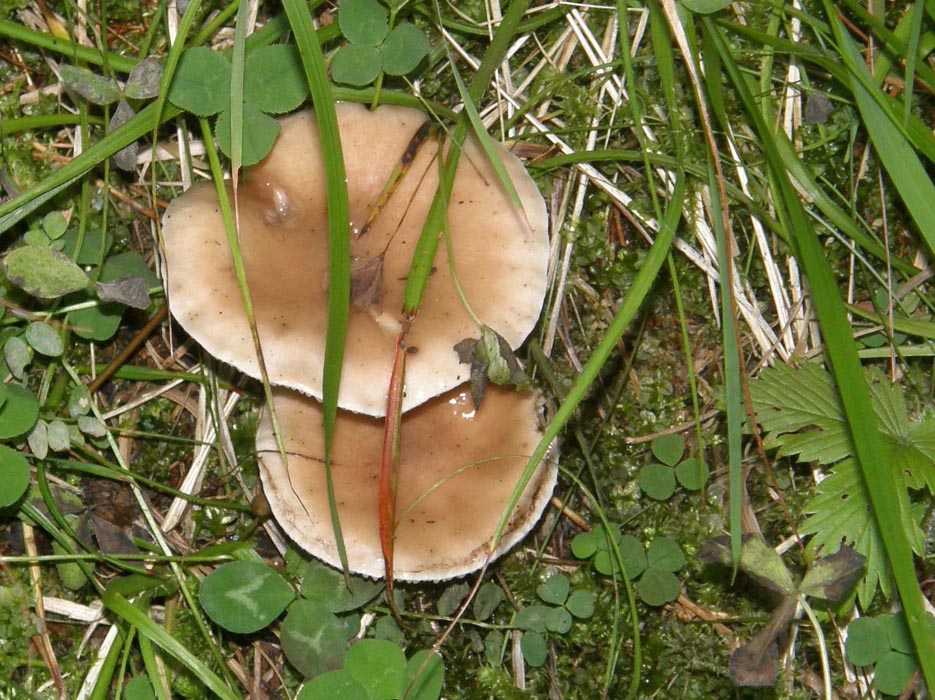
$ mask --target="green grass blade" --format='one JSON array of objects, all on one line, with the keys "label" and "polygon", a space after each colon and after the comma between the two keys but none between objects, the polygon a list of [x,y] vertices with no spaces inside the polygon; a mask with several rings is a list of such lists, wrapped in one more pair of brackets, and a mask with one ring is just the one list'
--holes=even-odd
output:
[{"label": "green grass blade", "polygon": [[325,168],[325,178],[328,201],[329,249],[329,283],[327,337],[324,357],[323,394],[322,404],[325,444],[324,456],[332,521],[339,555],[345,574],[349,571],[331,475],[331,456],[350,306],[350,235],[349,206],[343,155],[332,93],[322,52],[308,7],[300,0],[284,0],[283,4],[296,40],[317,116]]},{"label": "green grass blade", "polygon": [[778,190],[777,204],[778,212],[795,239],[797,257],[809,281],[812,301],[816,310],[825,342],[826,351],[844,407],[859,462],[869,496],[905,612],[925,680],[929,687],[935,687],[935,644],[927,630],[921,592],[915,572],[912,551],[907,533],[891,524],[904,522],[901,512],[899,486],[888,461],[870,401],[870,396],[838,285],[825,257],[825,253],[785,168],[772,130],[762,117],[747,78],[733,61],[728,43],[710,19],[704,19],[705,25],[722,60],[722,65],[742,100],[759,136]]},{"label": "green grass blade", "polygon": [[102,595],[103,604],[115,614],[136,628],[139,633],[150,640],[194,673],[196,677],[213,693],[224,700],[238,700],[241,696],[232,690],[206,665],[201,660],[198,654],[190,650],[173,637],[168,631],[158,625],[145,613],[134,606],[120,593],[114,590],[112,586],[107,586]]}]

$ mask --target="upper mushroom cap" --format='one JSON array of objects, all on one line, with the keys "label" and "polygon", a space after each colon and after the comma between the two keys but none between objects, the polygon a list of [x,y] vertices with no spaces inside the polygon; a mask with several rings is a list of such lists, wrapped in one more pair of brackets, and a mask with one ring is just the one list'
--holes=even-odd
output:
[{"label": "upper mushroom cap", "polygon": [[[540,440],[534,394],[496,387],[489,388],[482,410],[475,412],[467,387],[461,387],[408,412],[403,420],[397,490],[394,575],[399,580],[440,580],[464,575],[481,567],[487,555],[490,540],[530,455]],[[322,416],[318,402],[289,390],[276,389],[274,403],[288,460],[288,470],[283,466],[267,408],[263,410],[257,435],[257,449],[264,489],[277,521],[303,549],[334,566],[340,567],[331,521],[323,461]],[[383,577],[384,565],[379,535],[378,487],[383,420],[341,411],[335,428],[332,477],[350,570],[370,577]],[[548,503],[557,478],[553,460],[545,460],[527,486],[496,549],[497,557],[519,541],[534,525]]]},{"label": "upper mushroom cap", "polygon": [[[240,242],[270,381],[320,398],[326,330],[328,273],[327,208],[320,142],[313,112],[306,110],[282,119],[279,138],[269,157],[246,171],[239,187]],[[383,415],[407,272],[438,181],[437,140],[431,138],[418,151],[410,167],[366,234],[357,235],[427,115],[416,110],[385,105],[371,111],[358,104],[338,103],[337,111],[347,176],[351,223],[351,255],[358,272],[351,277],[356,286],[348,329],[339,407],[371,415]],[[545,204],[537,188],[518,159],[501,146],[497,149],[525,209],[518,212],[480,146],[471,138],[465,143],[449,207],[449,221],[457,275],[469,304],[484,324],[496,330],[515,348],[525,339],[537,320],[545,293],[548,246]],[[258,378],[258,364],[213,184],[201,183],[172,201],[164,217],[166,285],[173,314],[185,329],[213,355]],[[469,371],[452,348],[460,339],[477,335],[477,329],[462,304],[452,281],[445,243],[441,243],[416,321],[409,330],[404,411],[467,380]],[[377,261],[385,249],[381,281]]]}]

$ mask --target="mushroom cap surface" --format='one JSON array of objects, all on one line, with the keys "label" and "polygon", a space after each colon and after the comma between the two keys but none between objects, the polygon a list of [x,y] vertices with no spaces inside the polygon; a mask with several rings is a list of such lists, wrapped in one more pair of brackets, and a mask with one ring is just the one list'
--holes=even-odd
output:
[{"label": "mushroom cap surface", "polygon": [[[328,260],[328,221],[321,148],[314,114],[307,109],[280,120],[281,133],[271,155],[245,172],[239,187],[240,243],[270,381],[321,398],[327,314]],[[410,262],[438,182],[438,140],[430,137],[416,153],[409,168],[367,232],[358,234],[426,115],[413,109],[385,105],[371,111],[361,105],[339,102],[337,110],[348,183],[351,222],[352,300],[339,401],[339,407],[375,416],[384,415],[396,336],[401,324],[402,297]],[[526,210],[518,212],[479,145],[471,138],[465,143],[449,208],[449,223],[457,275],[469,303],[482,322],[500,333],[515,349],[536,323],[545,294],[548,245],[545,203],[520,161],[501,146],[496,147]],[[188,333],[214,356],[257,378],[259,369],[215,191],[212,183],[199,183],[172,201],[164,215],[165,277],[171,312]],[[410,348],[403,411],[468,380],[469,365],[460,364],[453,345],[479,332],[461,303],[452,280],[446,246],[442,240],[419,313],[406,338]]]},{"label": "mushroom cap surface", "polygon": [[[425,581],[460,577],[481,567],[486,558],[490,541],[530,455],[542,437],[538,427],[535,394],[496,387],[489,388],[482,409],[475,413],[468,388],[462,386],[415,409],[403,417],[397,492],[394,574],[398,580]],[[274,402],[288,460],[288,469],[283,465],[267,408],[263,410],[257,435],[257,449],[264,490],[276,519],[291,538],[305,550],[333,566],[340,567],[332,526],[324,473],[321,404],[292,390],[275,389]],[[383,420],[340,411],[335,430],[332,475],[350,571],[382,579],[384,566],[379,534],[378,491]],[[538,468],[524,492],[494,553],[498,557],[530,531],[549,502],[556,480],[556,468],[551,455]]]}]

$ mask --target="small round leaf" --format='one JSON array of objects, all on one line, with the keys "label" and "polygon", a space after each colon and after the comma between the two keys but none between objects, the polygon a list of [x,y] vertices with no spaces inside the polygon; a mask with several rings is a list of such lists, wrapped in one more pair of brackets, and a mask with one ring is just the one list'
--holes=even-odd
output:
[{"label": "small round leaf", "polygon": [[647,552],[647,559],[649,567],[665,571],[676,572],[686,565],[686,561],[685,556],[676,540],[668,537],[656,537],[649,545]]},{"label": "small round leaf", "polygon": [[[243,107],[242,158],[242,166],[254,165],[269,154],[280,132],[280,126],[277,120],[265,114],[249,103],[245,103]],[[232,153],[231,114],[229,109],[225,109],[217,118],[215,133],[218,144],[224,154],[230,157]]]},{"label": "small round leaf", "polygon": [[556,605],[562,605],[566,600],[569,593],[570,585],[567,577],[560,573],[555,573],[537,587],[537,594],[544,602]]},{"label": "small round leaf", "polygon": [[369,85],[375,81],[382,68],[382,53],[378,48],[356,44],[350,44],[340,48],[335,54],[331,67],[332,78],[337,82],[357,86]]},{"label": "small round leaf", "polygon": [[914,646],[909,628],[904,613],[894,613],[882,614],[877,617],[881,625],[888,640],[890,648],[894,650],[906,653],[914,653]]},{"label": "small round leaf", "polygon": [[348,632],[337,617],[317,603],[300,599],[295,601],[290,607],[281,627],[280,636],[282,648],[287,658],[300,673],[307,678],[315,677],[327,671],[338,669],[342,666],[347,648]]},{"label": "small round leaf", "polygon": [[440,656],[430,650],[422,650],[415,653],[407,663],[405,676],[407,692],[405,700],[437,700],[440,696],[444,681],[444,665]]},{"label": "small round leaf", "polygon": [[917,666],[914,656],[894,650],[890,650],[885,653],[876,664],[873,682],[878,691],[890,695],[900,696],[906,689],[916,670]]},{"label": "small round leaf", "polygon": [[731,0],[682,0],[682,4],[689,10],[695,13],[702,14],[712,14],[722,9],[730,4]]},{"label": "small round leaf", "polygon": [[587,559],[594,555],[597,550],[597,538],[593,532],[581,532],[573,538],[571,545],[571,549],[574,556],[580,559]]},{"label": "small round leaf", "polygon": [[535,632],[525,632],[522,637],[521,642],[521,649],[525,660],[531,667],[541,667],[545,663],[547,656],[547,646],[546,641],[542,634]]},{"label": "small round leaf", "polygon": [[206,47],[196,47],[187,50],[183,53],[168,90],[168,99],[178,107],[199,116],[207,116],[215,114],[230,106],[231,96],[230,92],[231,72],[230,63],[218,53]]},{"label": "small round leaf", "polygon": [[580,619],[586,619],[592,617],[595,611],[596,597],[591,591],[577,590],[572,592],[565,604],[566,609],[573,615]]},{"label": "small round leaf", "polygon": [[447,586],[438,599],[437,604],[437,609],[440,616],[445,617],[452,616],[457,610],[461,603],[467,595],[470,589],[466,583],[458,583]]},{"label": "small round leaf", "polygon": [[352,646],[347,652],[344,667],[364,688],[370,700],[391,700],[399,697],[404,689],[406,670],[406,660],[403,651],[396,645],[388,641],[372,639],[363,639]]},{"label": "small round leaf", "polygon": [[341,31],[347,40],[355,44],[374,47],[380,44],[386,36],[388,19],[387,10],[376,0],[342,0],[339,10],[338,21]]},{"label": "small round leaf", "polygon": [[98,75],[85,68],[68,64],[61,64],[59,68],[62,79],[67,87],[93,104],[100,105],[106,105],[118,101],[121,95],[119,88],[113,79]]},{"label": "small round leaf", "polygon": [[70,446],[70,436],[68,426],[60,420],[53,420],[48,426],[48,448],[54,452],[60,452],[67,451]]},{"label": "small round leaf", "polygon": [[48,324],[43,322],[33,322],[28,325],[25,332],[25,339],[33,349],[43,355],[51,357],[57,357],[62,355],[64,351],[64,345],[60,332]]},{"label": "small round leaf", "polygon": [[51,240],[55,240],[61,237],[67,231],[68,222],[64,214],[59,211],[52,211],[45,215],[42,222],[42,228],[46,235]]},{"label": "small round leaf", "polygon": [[236,561],[223,564],[202,581],[199,591],[199,599],[204,610],[212,620],[225,629],[235,633],[248,634],[264,628],[280,615],[294,598],[294,591],[279,573],[263,563],[250,561]]},{"label": "small round leaf", "polygon": [[542,633],[546,631],[546,618],[549,612],[550,608],[542,605],[529,605],[517,613],[514,619],[514,624],[522,630],[538,632]]},{"label": "small round leaf", "polygon": [[650,568],[645,571],[635,586],[640,598],[648,605],[655,606],[661,606],[673,601],[677,598],[680,592],[680,583],[678,579],[673,573]]},{"label": "small round leaf", "polygon": [[675,476],[673,468],[660,464],[650,464],[641,468],[637,480],[640,488],[646,495],[655,500],[665,500],[673,495],[675,488]]},{"label": "small round leaf", "polygon": [[12,336],[6,342],[3,349],[4,359],[11,374],[17,379],[22,379],[26,368],[32,361],[34,354],[32,349],[25,340],[18,336]]},{"label": "small round leaf", "polygon": [[680,436],[673,434],[659,436],[654,438],[651,444],[651,450],[653,454],[659,461],[668,466],[673,467],[678,463],[684,452],[684,442]]},{"label": "small round leaf", "polygon": [[339,698],[343,700],[368,700],[368,695],[364,688],[348,671],[341,669],[326,672],[312,679],[306,683],[296,697],[296,700],[335,700]]},{"label": "small round leaf", "polygon": [[689,458],[679,463],[675,468],[676,476],[679,483],[684,488],[691,491],[696,491],[703,488],[708,479],[709,473],[707,465],[701,460],[697,458]]},{"label": "small round leaf", "polygon": [[0,444],[0,508],[5,508],[17,502],[24,493],[28,487],[30,478],[30,471],[28,462],[21,453],[6,446]]},{"label": "small round leaf", "polygon": [[631,580],[636,578],[645,571],[647,564],[647,558],[646,551],[643,544],[636,538],[630,535],[624,535],[619,544],[619,548],[625,569],[628,576]]},{"label": "small round leaf", "polygon": [[350,589],[341,573],[318,562],[312,562],[305,573],[300,594],[305,598],[318,603],[331,612],[344,612],[356,609],[373,599],[384,587],[381,583],[354,576],[350,577]]},{"label": "small round leaf", "polygon": [[570,613],[563,607],[550,608],[545,618],[546,626],[549,631],[561,634],[565,634],[570,630],[573,623],[573,619]]},{"label": "small round leaf", "polygon": [[43,421],[39,419],[27,438],[27,443],[31,451],[36,458],[41,460],[45,459],[49,450],[48,425]]},{"label": "small round leaf", "polygon": [[87,276],[71,259],[62,253],[43,246],[27,246],[16,249],[7,254],[3,262],[3,267],[9,281],[29,294],[42,299],[53,299],[86,288],[89,283]]},{"label": "small round leaf", "polygon": [[857,666],[868,666],[877,662],[890,648],[890,644],[883,626],[876,617],[861,617],[850,623],[847,628],[847,638],[845,646],[845,654],[848,661]]},{"label": "small round leaf", "polygon": [[151,99],[159,96],[163,69],[162,65],[155,57],[148,57],[136,65],[129,74],[125,89],[125,97],[132,99]]},{"label": "small round leaf", "polygon": [[422,32],[409,22],[399,23],[389,34],[383,46],[383,70],[390,75],[399,76],[405,75],[413,71],[428,54],[431,47],[428,40]]},{"label": "small round leaf", "polygon": [[270,114],[283,114],[300,106],[308,94],[308,87],[300,56],[295,46],[286,44],[276,44],[255,50],[246,58],[244,85],[244,100],[264,112]]},{"label": "small round leaf", "polygon": [[0,409],[0,440],[17,437],[26,433],[32,429],[38,418],[39,406],[38,401],[32,393],[18,385],[10,384],[8,390],[7,400]]},{"label": "small round leaf", "polygon": [[496,609],[504,599],[505,596],[503,591],[499,586],[489,580],[483,584],[478,591],[473,604],[473,608],[475,619],[479,621],[484,621],[490,618]]}]

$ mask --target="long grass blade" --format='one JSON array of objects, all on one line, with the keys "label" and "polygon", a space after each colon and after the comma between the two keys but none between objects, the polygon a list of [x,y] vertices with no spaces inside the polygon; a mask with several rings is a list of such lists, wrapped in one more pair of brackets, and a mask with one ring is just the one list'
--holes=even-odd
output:
[{"label": "long grass blade", "polygon": [[822,247],[786,170],[780,166],[783,161],[769,125],[762,117],[747,78],[733,61],[729,46],[714,23],[705,18],[704,22],[727,74],[745,105],[766,153],[774,181],[778,187],[776,202],[780,217],[795,239],[796,255],[809,281],[812,299],[824,337],[826,351],[844,407],[862,474],[905,612],[925,680],[929,687],[935,687],[935,642],[928,633],[921,593],[915,572],[911,546],[906,531],[892,524],[904,522],[901,512],[899,488],[884,447],[870,401],[869,392],[839,289]]},{"label": "long grass blade", "polygon": [[324,457],[332,522],[339,555],[346,576],[349,571],[331,475],[331,459],[348,320],[350,311],[350,236],[349,206],[343,155],[333,97],[322,52],[307,5],[300,0],[284,0],[283,5],[293,31],[306,75],[317,117],[325,167],[325,179],[328,201],[329,249],[329,285],[327,335],[324,358],[323,389],[322,405],[325,443]]}]

